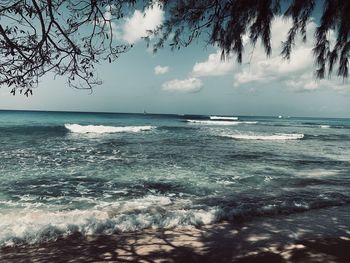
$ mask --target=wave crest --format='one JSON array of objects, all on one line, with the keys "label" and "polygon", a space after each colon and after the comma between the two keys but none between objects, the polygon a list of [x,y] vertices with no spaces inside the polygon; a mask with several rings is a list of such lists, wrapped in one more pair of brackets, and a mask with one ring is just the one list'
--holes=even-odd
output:
[{"label": "wave crest", "polygon": [[95,133],[99,134],[108,133],[131,132],[135,132],[148,131],[154,128],[153,126],[133,126],[117,127],[113,126],[93,125],[85,125],[85,126],[77,124],[65,124],[65,128],[74,133],[80,133],[84,134],[89,133]]},{"label": "wave crest", "polygon": [[248,124],[255,124],[258,122],[254,121],[227,121],[221,120],[223,121],[215,120],[192,120],[188,119],[187,122],[196,124],[213,125],[231,125]]},{"label": "wave crest", "polygon": [[243,219],[280,214],[289,214],[314,209],[348,204],[350,200],[343,197],[335,198],[323,198],[315,200],[292,200],[280,202],[268,202],[261,204],[248,204],[234,207],[230,206],[193,207],[190,199],[176,199],[166,196],[149,195],[141,198],[110,203],[104,202],[88,210],[46,210],[36,209],[8,210],[0,214],[0,247],[54,241],[61,237],[68,236],[75,233],[86,235],[102,234],[107,235],[120,232],[133,232],[148,228],[161,229],[169,229],[179,227],[193,227],[210,224],[224,220],[234,221],[238,219]]},{"label": "wave crest", "polygon": [[109,203],[102,203],[89,210],[67,210],[49,211],[37,209],[25,210],[11,210],[6,213],[0,214],[0,247],[26,244],[30,244],[53,241],[60,237],[68,236],[77,232],[83,235],[105,234],[107,235],[119,232],[127,232],[140,230],[148,228],[160,228],[165,229],[179,227],[189,227],[212,223],[216,220],[216,208],[206,210],[202,209],[185,209],[187,201],[183,199],[184,204],[177,204],[181,207],[173,207],[173,201],[170,197],[149,195],[142,198],[126,201],[117,202],[113,204]]},{"label": "wave crest", "polygon": [[213,120],[237,120],[240,118],[236,117],[232,117],[218,116],[210,116],[210,119]]},{"label": "wave crest", "polygon": [[225,134],[224,137],[227,137],[240,140],[295,140],[302,139],[304,138],[304,134],[278,134],[266,135],[246,134]]}]

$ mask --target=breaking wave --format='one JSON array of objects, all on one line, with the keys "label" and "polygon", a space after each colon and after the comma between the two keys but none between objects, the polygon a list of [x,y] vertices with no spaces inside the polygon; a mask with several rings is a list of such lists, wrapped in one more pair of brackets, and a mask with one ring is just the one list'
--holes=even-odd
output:
[{"label": "breaking wave", "polygon": [[210,119],[213,120],[237,120],[240,118],[236,117],[232,117],[218,116],[210,116]]},{"label": "breaking wave", "polygon": [[192,120],[188,119],[187,122],[196,124],[213,125],[231,125],[248,124],[255,124],[258,122],[254,121],[226,121],[206,120]]},{"label": "breaking wave", "polygon": [[149,195],[142,198],[131,200],[112,203],[103,203],[89,210],[56,210],[58,211],[35,209],[10,210],[0,214],[0,247],[24,244],[30,244],[53,241],[60,237],[68,236],[78,232],[84,235],[104,234],[108,235],[118,232],[127,232],[140,230],[148,228],[174,228],[178,226],[197,226],[214,222],[216,209],[186,209],[186,200],[180,200],[176,206],[170,197],[162,196]]},{"label": "breaking wave", "polygon": [[95,133],[99,134],[108,133],[131,132],[135,132],[148,131],[154,128],[153,126],[133,126],[117,127],[113,126],[93,125],[85,125],[85,126],[77,124],[65,124],[65,128],[74,133],[80,133],[84,134],[89,133]]},{"label": "breaking wave", "polygon": [[267,135],[247,134],[225,134],[222,136],[240,140],[295,140],[302,139],[304,138],[304,134],[277,134]]},{"label": "breaking wave", "polygon": [[39,243],[54,241],[61,237],[65,237],[77,233],[84,235],[109,235],[120,232],[133,232],[149,228],[158,229],[169,229],[179,227],[195,227],[215,223],[224,220],[234,221],[256,217],[280,214],[290,214],[314,209],[348,204],[350,200],[326,200],[303,201],[299,200],[276,203],[268,203],[261,205],[235,207],[229,206],[222,207],[218,206],[191,208],[191,201],[186,199],[175,200],[167,196],[148,195],[142,198],[111,203],[102,203],[90,210],[49,210],[35,209],[9,210],[0,214],[0,247]]}]

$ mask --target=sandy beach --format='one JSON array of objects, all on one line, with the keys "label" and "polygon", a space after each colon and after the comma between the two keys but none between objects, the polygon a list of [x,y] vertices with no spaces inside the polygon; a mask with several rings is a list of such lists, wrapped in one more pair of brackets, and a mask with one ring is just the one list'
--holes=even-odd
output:
[{"label": "sandy beach", "polygon": [[52,242],[39,244],[5,248],[1,250],[0,262],[7,262],[345,262],[350,262],[350,206],[341,206],[276,217],[261,218],[233,224],[229,222],[189,229],[154,230],[150,229],[132,233],[123,233],[106,236],[92,236],[84,237],[78,234]]}]

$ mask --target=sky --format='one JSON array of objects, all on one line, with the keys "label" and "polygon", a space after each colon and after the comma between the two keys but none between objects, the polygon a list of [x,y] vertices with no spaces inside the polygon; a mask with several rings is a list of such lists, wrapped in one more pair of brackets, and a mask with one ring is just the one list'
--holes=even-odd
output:
[{"label": "sky", "polygon": [[[312,54],[313,36],[316,25],[315,21],[310,22],[307,29],[308,42],[297,41],[290,61],[285,61],[280,57],[281,43],[285,38],[291,22],[277,16],[272,25],[272,55],[267,59],[262,46],[258,43],[253,51],[248,39],[245,40],[245,51],[242,64],[238,64],[233,56],[222,62],[220,58],[220,50],[213,46],[207,46],[200,39],[189,46],[178,51],[172,51],[166,47],[153,54],[141,37],[145,36],[147,30],[152,29],[164,21],[164,11],[159,7],[145,10],[146,14],[137,10],[115,27],[115,34],[119,41],[135,44],[132,49],[118,58],[113,64],[103,63],[96,68],[98,74],[103,84],[94,88],[92,93],[82,90],[77,90],[68,86],[64,77],[55,78],[51,75],[44,76],[33,96],[27,97],[19,95],[13,96],[6,87],[0,88],[0,109],[106,112],[128,112],[137,113],[146,111],[151,113],[198,114],[215,114],[257,116],[279,116],[350,117],[350,81],[344,81],[333,75],[332,79],[314,80],[314,62]],[[334,39],[332,32],[329,36]]]}]

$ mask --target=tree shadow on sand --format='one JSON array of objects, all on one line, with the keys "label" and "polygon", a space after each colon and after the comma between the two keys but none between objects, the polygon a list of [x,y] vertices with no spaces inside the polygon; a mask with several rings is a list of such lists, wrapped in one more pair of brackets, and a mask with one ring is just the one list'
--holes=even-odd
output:
[{"label": "tree shadow on sand", "polygon": [[4,248],[0,250],[0,262],[153,262],[235,262],[242,263],[333,262],[350,263],[350,212],[350,208],[346,207],[317,210],[298,214],[258,219],[236,224],[224,223],[197,229],[154,230],[146,230],[135,233],[126,233],[110,235],[92,236],[84,236],[77,234],[51,242],[40,244]]}]

